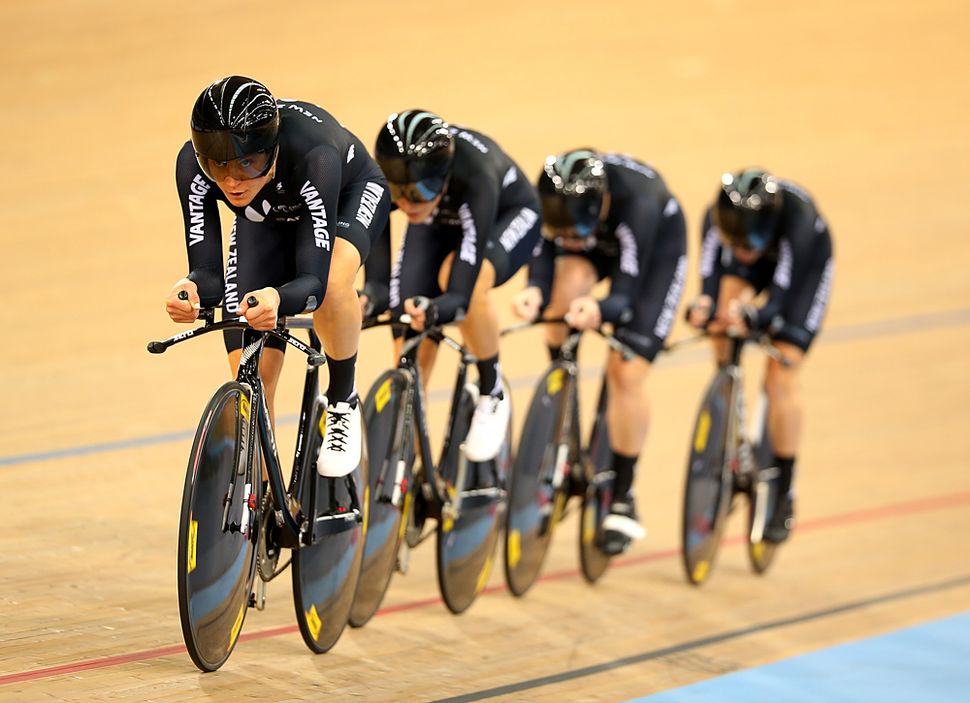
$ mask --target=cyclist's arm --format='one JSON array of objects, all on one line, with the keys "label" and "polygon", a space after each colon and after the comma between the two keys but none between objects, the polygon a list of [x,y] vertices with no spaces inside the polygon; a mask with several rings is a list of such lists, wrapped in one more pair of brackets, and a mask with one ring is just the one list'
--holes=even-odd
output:
[{"label": "cyclist's arm", "polygon": [[383,230],[372,244],[370,252],[364,265],[365,275],[365,285],[360,294],[367,296],[371,314],[379,314],[385,311],[389,306],[389,288],[391,276],[391,248],[390,241],[391,233],[390,220],[389,218]]},{"label": "cyclist's arm", "polygon": [[340,189],[342,161],[336,148],[329,145],[321,145],[308,152],[304,162],[306,178],[299,191],[305,206],[297,228],[295,249],[296,263],[296,275],[293,280],[277,288],[280,295],[279,315],[291,315],[314,310],[320,305],[326,292],[335,234],[337,207]]},{"label": "cyclist's arm", "polygon": [[701,249],[699,271],[701,278],[701,293],[710,297],[713,301],[711,313],[712,318],[717,304],[720,282],[723,271],[722,257],[723,251],[719,230],[713,225],[710,208],[705,215],[701,231]]},{"label": "cyclist's arm", "polygon": [[176,183],[183,216],[189,271],[187,277],[197,285],[201,307],[215,307],[220,303],[224,295],[221,229],[217,203],[218,197],[218,186],[203,175],[190,143],[186,143],[178,154],[176,168]]},{"label": "cyclist's arm", "polygon": [[468,196],[459,208],[462,231],[462,238],[452,264],[447,290],[433,301],[437,310],[439,323],[452,322],[467,311],[480,269],[488,236],[496,220],[499,198],[499,184],[489,177],[484,177],[473,183]]},{"label": "cyclist's arm", "polygon": [[812,262],[821,245],[819,240],[823,235],[815,230],[813,221],[807,221],[800,223],[790,231],[783,234],[779,242],[778,260],[765,304],[759,309],[751,310],[751,326],[756,329],[766,329],[776,317],[780,316],[789,297],[798,294],[808,280]]},{"label": "cyclist's arm", "polygon": [[624,321],[632,315],[632,310],[642,279],[648,269],[648,265],[658,232],[660,220],[660,210],[656,203],[643,201],[631,211],[616,228],[615,232],[620,248],[619,256],[612,273],[610,294],[600,302],[600,310],[603,322],[615,323]]},{"label": "cyclist's arm", "polygon": [[542,301],[540,308],[540,313],[549,304],[555,269],[555,243],[543,237],[528,264],[528,280],[527,287],[537,287],[541,291]]}]

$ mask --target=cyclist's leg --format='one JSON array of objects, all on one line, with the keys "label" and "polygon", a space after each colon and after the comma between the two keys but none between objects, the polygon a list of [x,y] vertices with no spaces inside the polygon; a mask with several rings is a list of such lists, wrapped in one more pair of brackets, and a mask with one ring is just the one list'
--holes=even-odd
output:
[{"label": "cyclist's leg", "polygon": [[[636,464],[649,430],[650,408],[645,386],[650,368],[671,330],[686,279],[687,267],[685,227],[682,214],[678,210],[665,224],[658,236],[648,269],[644,273],[631,321],[618,329],[615,336],[635,351],[637,356],[625,361],[619,353],[611,352],[607,367],[608,404],[607,416],[614,471],[614,503],[610,514],[637,519],[632,494]],[[627,524],[626,534],[634,538],[643,532]]]},{"label": "cyclist's leg", "polygon": [[361,451],[360,410],[355,381],[355,372],[361,324],[361,311],[356,290],[357,271],[367,258],[373,241],[384,233],[390,209],[390,203],[385,181],[375,174],[375,178],[361,180],[343,189],[340,196],[326,292],[320,307],[314,312],[314,327],[323,344],[329,373],[325,430],[317,465],[319,474],[330,477],[344,476],[354,470],[360,462]]},{"label": "cyclist's leg", "polygon": [[[292,277],[292,248],[288,243],[293,239],[282,232],[263,223],[254,223],[242,218],[236,218],[230,237],[225,278],[225,292],[223,310],[223,318],[235,317],[241,297],[250,291],[267,286],[283,285]],[[275,394],[284,359],[285,343],[272,337],[267,340],[260,362],[260,373],[271,421],[275,424]],[[235,377],[241,356],[243,334],[241,330],[231,330],[223,334],[231,373]]]},{"label": "cyclist's leg", "polygon": [[486,243],[482,264],[474,287],[466,316],[461,325],[463,337],[471,352],[478,358],[479,386],[480,394],[466,440],[466,455],[473,461],[491,460],[501,449],[511,411],[511,399],[505,397],[499,358],[499,315],[491,291],[509,280],[530,258],[540,238],[540,216],[537,204],[520,200],[520,204],[507,208],[500,213]]},{"label": "cyclist's leg", "polygon": [[765,378],[765,390],[768,397],[768,432],[774,451],[774,462],[779,471],[779,481],[776,506],[766,530],[766,538],[776,542],[784,540],[793,525],[795,464],[802,433],[803,411],[799,380],[801,363],[820,327],[827,305],[833,272],[831,259],[819,267],[799,291],[791,291],[783,311],[784,325],[774,336],[773,345],[790,363],[787,367],[769,358]]},{"label": "cyclist's leg", "polygon": [[375,178],[362,180],[345,188],[340,195],[330,268],[325,296],[320,306],[314,313],[314,327],[323,344],[330,372],[330,384],[326,395],[330,404],[349,401],[355,393],[355,366],[361,326],[361,313],[356,287],[357,270],[367,260],[373,242],[384,234],[390,210],[390,201],[384,179],[375,174]]}]

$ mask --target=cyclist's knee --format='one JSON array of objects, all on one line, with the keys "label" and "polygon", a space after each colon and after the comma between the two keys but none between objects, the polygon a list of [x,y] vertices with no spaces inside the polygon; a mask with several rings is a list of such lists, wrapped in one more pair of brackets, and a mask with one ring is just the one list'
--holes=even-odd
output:
[{"label": "cyclist's knee", "polygon": [[650,365],[644,358],[637,356],[625,361],[620,353],[611,352],[607,363],[607,380],[610,386],[620,392],[640,393],[649,373]]}]

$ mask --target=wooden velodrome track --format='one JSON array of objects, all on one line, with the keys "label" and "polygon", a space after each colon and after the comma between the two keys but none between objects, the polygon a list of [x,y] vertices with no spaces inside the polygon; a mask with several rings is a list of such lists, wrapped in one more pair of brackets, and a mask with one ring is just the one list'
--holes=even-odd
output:
[{"label": "wooden velodrome track", "polygon": [[[710,0],[694,3],[489,2],[433,8],[397,2],[145,2],[9,0],[0,5],[3,147],[0,386],[0,470],[3,482],[0,540],[0,701],[319,700],[325,693],[354,700],[619,701],[970,609],[970,468],[965,443],[970,424],[970,240],[967,236],[970,150],[970,9],[960,1],[777,3]],[[152,358],[144,343],[174,333],[161,302],[186,265],[172,171],[193,101],[204,84],[229,73],[253,74],[279,96],[318,101],[369,143],[388,112],[419,105],[492,135],[532,174],[546,153],[586,144],[639,156],[658,167],[687,208],[694,255],[699,216],[722,171],[757,162],[808,187],[832,224],[837,250],[836,288],[825,331],[803,370],[807,425],[800,461],[799,530],[767,576],[755,578],[736,539],[725,545],[712,580],[699,590],[686,585],[676,553],[684,466],[693,413],[712,368],[703,349],[690,350],[659,363],[650,381],[654,421],[636,484],[649,534],[594,588],[578,577],[575,515],[557,535],[543,581],[521,601],[506,594],[498,567],[486,592],[467,614],[454,618],[437,601],[432,544],[415,551],[409,575],[394,579],[382,613],[361,631],[347,631],[332,653],[313,657],[296,634],[288,578],[273,582],[266,611],[249,613],[240,645],[221,672],[201,676],[182,649],[175,594],[175,549],[179,503],[190,433],[208,396],[226,374],[220,341],[210,338]],[[507,340],[503,359],[521,416],[544,354],[537,333]],[[387,337],[372,333],[362,354],[359,382],[365,388],[390,359]],[[300,369],[291,362],[277,407],[296,411]],[[589,344],[583,392],[592,397],[603,347]],[[292,447],[293,422],[283,425],[283,449]],[[519,278],[497,294],[503,302],[522,284]],[[443,363],[433,387],[450,383]],[[432,407],[439,434],[444,402]],[[696,258],[687,295],[696,291]]]}]

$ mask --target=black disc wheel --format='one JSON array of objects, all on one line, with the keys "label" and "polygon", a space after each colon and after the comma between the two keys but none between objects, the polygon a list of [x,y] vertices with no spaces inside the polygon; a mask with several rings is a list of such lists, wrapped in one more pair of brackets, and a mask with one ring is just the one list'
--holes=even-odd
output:
[{"label": "black disc wheel", "polygon": [[773,518],[772,510],[776,504],[778,487],[776,477],[765,475],[764,470],[772,466],[774,462],[774,450],[768,434],[767,421],[767,399],[763,393],[760,399],[758,412],[755,419],[759,431],[754,440],[754,452],[756,465],[761,471],[750,495],[748,517],[748,551],[749,561],[754,572],[762,575],[773,562],[778,545],[764,540],[763,535],[764,526]]},{"label": "black disc wheel", "polygon": [[402,433],[408,380],[405,373],[392,369],[380,376],[371,389],[363,405],[363,416],[366,427],[370,474],[365,496],[368,518],[360,576],[348,622],[355,627],[363,626],[377,611],[383,599],[397,565],[398,552],[404,535],[404,515],[412,497],[410,491],[412,460],[410,454],[411,438]]},{"label": "black disc wheel", "polygon": [[532,585],[540,573],[554,530],[560,519],[568,497],[570,464],[570,437],[573,419],[568,400],[574,380],[563,366],[556,364],[542,377],[536,387],[522,431],[509,482],[509,502],[506,522],[505,545],[505,575],[510,591],[517,596],[523,595]]},{"label": "black disc wheel", "polygon": [[183,492],[178,549],[178,602],[183,635],[188,652],[194,663],[203,671],[215,671],[226,661],[236,644],[248,607],[255,570],[260,482],[250,391],[233,381],[221,387],[211,399],[202,416],[191,451]]},{"label": "black disc wheel", "polygon": [[[511,466],[511,417],[507,427],[505,442],[496,458],[486,462],[474,463],[466,461],[461,447],[470,425],[476,395],[465,389],[461,396],[457,413],[441,463],[441,474],[450,488],[451,500],[443,507],[437,530],[437,558],[439,587],[443,600],[450,611],[457,614],[467,609],[486,585],[490,572],[507,501],[505,481]],[[512,397],[506,384],[506,397]]]},{"label": "black disc wheel", "polygon": [[724,523],[733,497],[733,481],[730,467],[726,466],[726,444],[733,380],[727,372],[718,373],[703,400],[693,431],[687,473],[682,520],[682,558],[687,578],[692,584],[699,585],[707,580],[714,562],[719,545]]},{"label": "black disc wheel", "polygon": [[585,579],[591,584],[596,582],[605,572],[612,556],[603,551],[603,533],[602,526],[608,514],[612,500],[613,488],[612,453],[610,446],[606,420],[606,388],[604,380],[597,406],[597,415],[591,432],[587,465],[585,469],[586,482],[580,521],[580,559],[581,569]]},{"label": "black disc wheel", "polygon": [[308,647],[316,653],[326,652],[337,642],[347,623],[359,577],[367,521],[365,497],[368,471],[366,433],[362,438],[361,462],[349,476],[334,479],[319,476],[315,466],[322,440],[322,420],[325,409],[317,402],[314,408],[311,427],[316,431],[307,432],[309,449],[304,455],[301,489],[297,496],[308,525],[301,546],[294,552],[292,567],[294,605],[301,634]]}]

